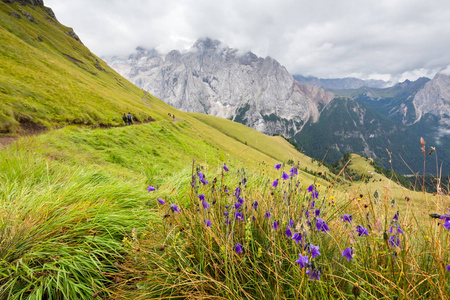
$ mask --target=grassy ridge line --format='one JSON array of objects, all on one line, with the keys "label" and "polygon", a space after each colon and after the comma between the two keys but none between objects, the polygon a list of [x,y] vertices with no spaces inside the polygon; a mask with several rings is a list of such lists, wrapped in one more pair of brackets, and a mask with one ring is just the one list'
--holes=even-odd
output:
[{"label": "grassy ridge line", "polygon": [[[150,112],[142,100],[142,90],[128,82],[94,55],[83,45],[65,33],[69,29],[48,16],[40,7],[22,6],[18,3],[8,4],[0,2],[0,38],[2,42],[0,49],[0,96],[2,100],[0,104],[0,131],[5,133],[19,131],[19,121],[28,120],[50,127],[73,123],[82,124],[96,124],[100,123],[116,125],[122,124],[121,113],[131,111],[141,121],[150,117]],[[18,10],[29,12],[38,24],[28,21]],[[17,12],[22,17],[18,20],[8,14]],[[161,116],[153,112],[152,117],[157,119]]]}]

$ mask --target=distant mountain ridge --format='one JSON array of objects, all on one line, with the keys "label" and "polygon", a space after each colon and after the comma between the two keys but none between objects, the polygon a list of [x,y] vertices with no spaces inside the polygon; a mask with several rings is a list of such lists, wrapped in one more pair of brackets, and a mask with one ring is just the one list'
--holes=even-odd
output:
[{"label": "distant mountain ridge", "polygon": [[[300,83],[282,66],[271,57],[261,58],[250,52],[242,53],[218,41],[206,38],[198,40],[189,50],[182,52],[174,50],[164,55],[152,49],[137,48],[135,53],[128,56],[104,57],[105,61],[123,76],[138,86],[149,91],[167,103],[182,110],[209,114],[233,120],[268,134],[279,134],[288,138],[310,156],[330,162],[338,159],[348,151],[376,158],[385,168],[391,168],[404,173],[417,172],[423,168],[423,161],[417,160],[420,156],[419,141],[421,137],[425,138],[429,146],[438,145],[444,173],[450,173],[450,145],[448,141],[450,117],[450,79],[446,68],[432,79],[420,78],[415,81],[407,81],[385,88],[387,82],[376,80],[366,81],[354,78],[334,79],[321,79],[296,75],[297,79],[311,83]],[[429,172],[437,169],[431,162],[428,166]],[[392,161],[386,150],[392,155]]]},{"label": "distant mountain ridge", "polygon": [[316,87],[299,83],[289,74],[287,70],[271,57],[261,58],[251,52],[241,53],[236,49],[230,48],[219,41],[207,38],[198,40],[188,51],[182,53],[178,50],[174,50],[164,55],[152,49],[137,48],[136,52],[127,57],[104,57],[105,61],[126,78],[138,86],[147,90],[167,103],[179,109],[190,112],[200,112],[234,120],[268,134],[281,134],[285,136],[291,136],[300,131],[305,122],[310,119],[317,120],[323,107],[334,98],[333,94]]},{"label": "distant mountain ridge", "polygon": [[357,89],[362,87],[379,88],[385,88],[391,85],[390,83],[382,80],[362,80],[362,79],[347,77],[349,78],[341,78],[325,79],[312,76],[305,76],[297,74],[293,76],[297,81],[319,87],[327,90],[331,90],[352,89]]}]

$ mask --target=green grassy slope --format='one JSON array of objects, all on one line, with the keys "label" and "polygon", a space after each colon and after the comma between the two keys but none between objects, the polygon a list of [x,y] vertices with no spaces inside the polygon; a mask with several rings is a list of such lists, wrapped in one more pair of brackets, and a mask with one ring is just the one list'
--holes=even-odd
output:
[{"label": "green grassy slope", "polygon": [[[216,187],[227,185],[230,191],[243,185],[242,178],[249,179],[243,193],[247,204],[256,195],[263,213],[271,201],[282,202],[284,188],[295,201],[304,196],[305,187],[316,182],[324,205],[330,205],[331,195],[339,202],[353,201],[355,194],[364,193],[366,200],[371,185],[341,181],[329,189],[333,176],[314,177],[313,172],[329,172],[324,167],[298,152],[284,138],[267,136],[240,124],[210,116],[181,112],[150,95],[145,97],[148,107],[142,100],[143,92],[112,71],[78,42],[64,33],[68,29],[50,18],[41,8],[0,3],[1,62],[0,67],[0,119],[3,135],[25,131],[26,125],[43,126],[53,129],[39,135],[23,137],[0,151],[0,299],[34,299],[151,298],[158,290],[148,292],[145,287],[148,283],[171,285],[170,278],[154,265],[155,260],[154,250],[163,255],[181,249],[167,232],[178,233],[181,223],[169,209],[170,204],[178,205],[187,212],[198,203],[190,184],[192,173],[203,172],[211,184],[197,187],[195,193],[204,192],[210,200],[217,191]],[[142,121],[150,116],[155,120],[136,126],[121,126],[121,112],[130,110]],[[281,173],[292,168],[288,162],[298,164],[300,175],[287,181],[280,180]],[[380,183],[380,192],[387,200],[389,190],[397,188],[394,183],[384,181]],[[356,158],[354,165],[361,172],[366,172],[365,161]],[[261,195],[273,192],[272,181],[280,178],[279,190],[267,197]],[[30,12],[38,24],[29,22],[19,10]],[[7,14],[15,10],[22,16],[19,20]],[[286,163],[279,172],[274,169],[274,163]],[[175,269],[169,269],[170,275],[181,279]],[[222,167],[225,162],[230,170],[225,177]],[[234,200],[233,192],[224,196],[226,201]],[[162,246],[167,243],[175,245],[166,252]],[[98,127],[99,123],[114,125],[109,128]],[[146,192],[149,185],[156,187],[155,192]],[[159,205],[157,198],[165,200],[167,204]],[[64,54],[83,62],[70,61]],[[396,197],[404,197],[406,192],[402,190]],[[299,193],[298,197],[291,194],[294,188]],[[178,252],[188,261],[193,258]],[[223,209],[225,202],[215,206]],[[176,114],[175,122],[169,115]],[[196,263],[194,269],[203,267]]]},{"label": "green grassy slope", "polygon": [[[70,29],[60,24],[46,13],[41,6],[23,6],[17,3],[12,4],[0,3],[0,67],[0,133],[10,133],[20,131],[23,123],[37,123],[49,128],[71,124],[99,125],[99,123],[115,125],[121,124],[121,113],[131,111],[141,121],[147,120],[151,113],[141,99],[143,95],[142,91],[121,77],[93,54],[78,41],[66,34]],[[36,23],[30,22],[20,11],[31,13]],[[20,15],[20,20],[10,14]],[[151,117],[158,118],[157,114]]]}]

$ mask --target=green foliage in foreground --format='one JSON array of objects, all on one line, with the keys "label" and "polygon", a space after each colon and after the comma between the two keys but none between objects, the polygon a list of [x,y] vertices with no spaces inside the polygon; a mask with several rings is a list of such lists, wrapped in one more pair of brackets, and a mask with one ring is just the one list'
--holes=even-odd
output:
[{"label": "green foliage in foreground", "polygon": [[[146,230],[148,222],[155,219],[153,213],[143,207],[146,194],[136,189],[136,183],[129,180],[120,180],[104,172],[80,166],[71,167],[46,159],[39,153],[22,151],[18,148],[10,148],[3,151],[0,161],[0,275],[0,299],[91,299],[94,295],[107,296],[111,294],[109,289],[115,277],[126,276],[120,268],[127,250],[122,244],[124,237],[131,236],[134,227],[140,231]],[[30,144],[21,146],[33,149]]]},{"label": "green foliage in foreground", "polygon": [[[160,244],[152,245],[137,258],[141,264],[139,269],[147,273],[147,278],[138,284],[138,291],[129,291],[127,297],[140,299],[159,298],[212,297],[220,299],[349,299],[358,294],[360,299],[447,299],[450,292],[450,252],[449,245],[450,231],[443,227],[444,219],[430,219],[428,212],[422,211],[423,204],[409,202],[401,207],[392,201],[388,192],[375,194],[364,201],[344,198],[334,200],[337,191],[323,188],[313,182],[302,182],[295,176],[285,181],[281,179],[282,172],[289,169],[264,174],[234,169],[205,175],[209,182],[205,185],[199,181],[202,168],[195,168],[191,191],[177,202],[167,202],[160,207],[160,214],[165,216],[163,231],[158,233]],[[445,212],[450,217],[447,195],[435,200],[434,208],[441,217]],[[297,244],[287,233],[288,225],[290,234],[301,233],[302,241]],[[303,267],[297,262],[299,255],[308,257],[309,263]],[[351,246],[353,253],[352,259],[343,258],[343,251]],[[319,246],[320,255],[312,258],[311,246]],[[368,235],[358,234],[358,226],[366,227]],[[343,215],[351,215],[351,222],[344,222]],[[326,233],[320,225],[326,223],[330,230]],[[278,187],[273,187],[272,183],[277,177],[279,181]],[[174,211],[172,204],[176,204],[181,211]],[[238,244],[242,246],[243,252],[238,254]],[[306,190],[309,184],[313,192]],[[314,191],[319,193],[315,200]]]}]

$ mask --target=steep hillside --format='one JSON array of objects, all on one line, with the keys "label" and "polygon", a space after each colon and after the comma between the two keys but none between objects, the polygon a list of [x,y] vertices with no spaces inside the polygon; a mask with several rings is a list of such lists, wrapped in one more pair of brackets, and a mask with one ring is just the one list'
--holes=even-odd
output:
[{"label": "steep hillside", "polygon": [[50,9],[40,5],[21,5],[18,1],[11,4],[0,1],[0,8],[0,96],[0,133],[5,134],[42,130],[46,128],[60,127],[69,124],[80,124],[96,126],[103,125],[118,125],[122,123],[121,117],[124,112],[132,112],[138,120],[142,122],[151,118],[160,118],[151,112],[142,100],[143,92],[124,79],[93,54],[83,45],[71,28],[64,26],[59,23]]}]

